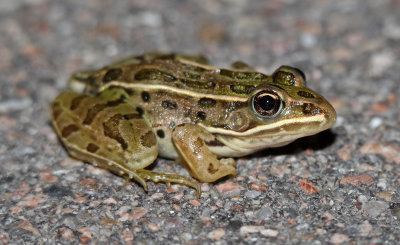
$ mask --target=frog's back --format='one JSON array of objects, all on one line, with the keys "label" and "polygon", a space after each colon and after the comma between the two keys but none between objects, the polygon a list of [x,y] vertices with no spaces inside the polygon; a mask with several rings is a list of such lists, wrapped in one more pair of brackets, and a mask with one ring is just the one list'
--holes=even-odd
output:
[{"label": "frog's back", "polygon": [[71,78],[69,82],[69,86],[72,90],[89,94],[93,94],[103,90],[111,86],[118,86],[127,88],[136,86],[148,86],[155,89],[182,89],[199,93],[221,95],[228,95],[246,98],[251,91],[257,86],[263,83],[267,83],[269,78],[267,75],[258,72],[247,70],[220,69],[209,66],[207,60],[201,56],[195,56],[171,54],[147,54],[140,56],[134,57],[119,61],[103,68],[98,70],[84,71],[75,73]]}]

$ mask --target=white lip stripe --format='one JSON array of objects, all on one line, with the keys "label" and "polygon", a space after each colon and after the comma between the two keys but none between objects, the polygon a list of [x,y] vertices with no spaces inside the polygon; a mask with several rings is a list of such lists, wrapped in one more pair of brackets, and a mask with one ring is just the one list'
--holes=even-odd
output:
[{"label": "white lip stripe", "polygon": [[274,129],[282,126],[298,122],[300,121],[301,123],[306,124],[317,122],[321,124],[320,128],[323,128],[324,123],[322,122],[326,121],[324,115],[317,115],[319,116],[307,117],[301,117],[283,120],[268,124],[258,126],[249,130],[242,132],[237,132],[230,130],[224,129],[222,128],[208,127],[200,123],[198,125],[202,126],[203,127],[208,131],[212,133],[217,133],[222,135],[239,136],[247,136],[251,135],[256,134],[261,131]]},{"label": "white lip stripe", "polygon": [[196,92],[191,90],[185,89],[181,89],[165,85],[152,84],[134,83],[130,83],[113,81],[113,82],[108,83],[102,87],[101,87],[100,91],[102,91],[106,89],[111,86],[117,86],[125,88],[139,88],[142,90],[148,89],[155,90],[166,90],[175,93],[189,96],[194,97],[202,98],[203,97],[211,98],[217,100],[226,100],[238,102],[247,102],[249,98],[244,98],[236,96],[217,95],[213,94],[204,93]]}]

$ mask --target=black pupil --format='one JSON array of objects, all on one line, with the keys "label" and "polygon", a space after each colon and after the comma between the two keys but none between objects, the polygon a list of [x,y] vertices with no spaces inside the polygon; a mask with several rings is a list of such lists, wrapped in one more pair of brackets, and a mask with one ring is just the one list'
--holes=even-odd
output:
[{"label": "black pupil", "polygon": [[276,103],[276,99],[273,97],[269,95],[266,95],[258,99],[259,106],[264,110],[267,111],[269,111],[275,108]]}]

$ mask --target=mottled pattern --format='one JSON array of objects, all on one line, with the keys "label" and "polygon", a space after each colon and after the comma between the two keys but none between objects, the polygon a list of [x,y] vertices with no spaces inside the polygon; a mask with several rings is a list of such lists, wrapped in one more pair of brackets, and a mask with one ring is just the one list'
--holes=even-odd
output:
[{"label": "mottled pattern", "polygon": [[166,72],[155,69],[146,68],[141,70],[140,70],[135,74],[134,79],[138,81],[147,80],[155,80],[168,82],[172,82],[177,80],[173,75],[169,74]]},{"label": "mottled pattern", "polygon": [[71,103],[70,110],[74,110],[78,108],[83,99],[87,98],[87,95],[81,95],[76,97],[71,101]]},{"label": "mottled pattern", "polygon": [[84,120],[83,119],[83,124],[85,124],[87,125],[92,123],[97,114],[106,108],[107,108],[107,105],[105,104],[97,104],[90,108],[89,109]]},{"label": "mottled pattern", "polygon": [[[104,110],[105,108],[110,107],[114,107],[119,105],[124,102],[125,98],[125,96],[121,95],[121,96],[119,99],[111,101],[106,102],[108,103],[102,104],[95,104],[94,106],[90,107],[83,122],[83,124],[85,124],[87,125],[92,123],[95,118],[97,114]],[[74,103],[76,99],[81,97],[80,95],[72,100],[72,103]]]},{"label": "mottled pattern", "polygon": [[151,131],[149,131],[141,136],[140,135],[141,144],[146,147],[148,148],[156,145],[157,141],[156,142],[156,138],[153,132]]},{"label": "mottled pattern", "polygon": [[92,143],[89,143],[86,149],[87,149],[87,151],[91,153],[95,153],[99,148],[100,147]]},{"label": "mottled pattern", "polygon": [[[0,244],[261,244],[397,244],[400,240],[400,198],[399,193],[400,153],[400,97],[399,67],[400,61],[399,0],[305,1],[90,1],[13,0],[0,2],[0,75]],[[202,198],[197,200],[194,190],[185,186],[148,183],[147,193],[140,185],[94,167],[68,155],[55,136],[49,117],[66,115],[57,109],[50,116],[48,104],[61,92],[67,89],[66,80],[74,71],[95,68],[117,59],[153,50],[169,50],[177,52],[204,53],[215,63],[223,67],[238,59],[270,73],[280,64],[299,66],[307,74],[309,86],[322,94],[332,102],[338,112],[338,123],[329,131],[299,140],[288,146],[264,151],[238,160],[238,176],[209,184],[203,184]],[[152,171],[174,173],[189,176],[185,166],[160,157],[151,167]],[[89,140],[80,145],[85,150]],[[140,100],[140,90],[134,93]],[[107,150],[101,147],[97,153]]]},{"label": "mottled pattern", "polygon": [[69,125],[63,128],[62,131],[61,136],[66,138],[70,136],[73,133],[79,130],[79,129],[76,125],[72,124],[70,125]]},{"label": "mottled pattern", "polygon": [[120,143],[122,148],[125,149],[129,146],[122,136],[119,129],[119,124],[122,119],[124,119],[124,117],[120,114],[116,114],[109,119],[103,123],[104,131],[104,135],[113,139]]},{"label": "mottled pattern", "polygon": [[122,73],[122,69],[118,68],[113,68],[109,70],[106,73],[103,78],[103,82],[106,83],[114,80],[118,80],[120,77]]},{"label": "mottled pattern", "polygon": [[[84,73],[80,73],[74,76],[78,82],[85,82],[86,86],[85,92],[92,93],[109,82],[118,80],[127,83],[136,83],[143,82],[149,84],[162,84],[173,87],[190,89],[199,92],[204,92],[214,94],[226,94],[228,88],[233,95],[242,96],[249,94],[256,84],[271,82],[269,76],[255,71],[234,71],[226,69],[219,69],[205,65],[204,60],[196,56],[174,55],[160,55],[154,55],[135,57],[123,61],[114,63],[109,67],[95,71]],[[189,62],[199,62],[197,66]],[[82,78],[87,77],[87,82]],[[85,76],[80,75],[85,74]]]}]

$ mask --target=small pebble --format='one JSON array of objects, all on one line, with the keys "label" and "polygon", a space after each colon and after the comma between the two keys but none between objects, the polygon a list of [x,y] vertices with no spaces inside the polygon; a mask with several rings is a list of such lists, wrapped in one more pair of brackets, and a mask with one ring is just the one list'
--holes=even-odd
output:
[{"label": "small pebble", "polygon": [[208,233],[207,237],[213,240],[218,241],[226,235],[226,231],[225,230],[221,228],[218,228]]},{"label": "small pebble", "polygon": [[341,244],[346,242],[350,239],[349,238],[347,235],[339,233],[334,233],[330,240],[331,243],[336,244]]}]

